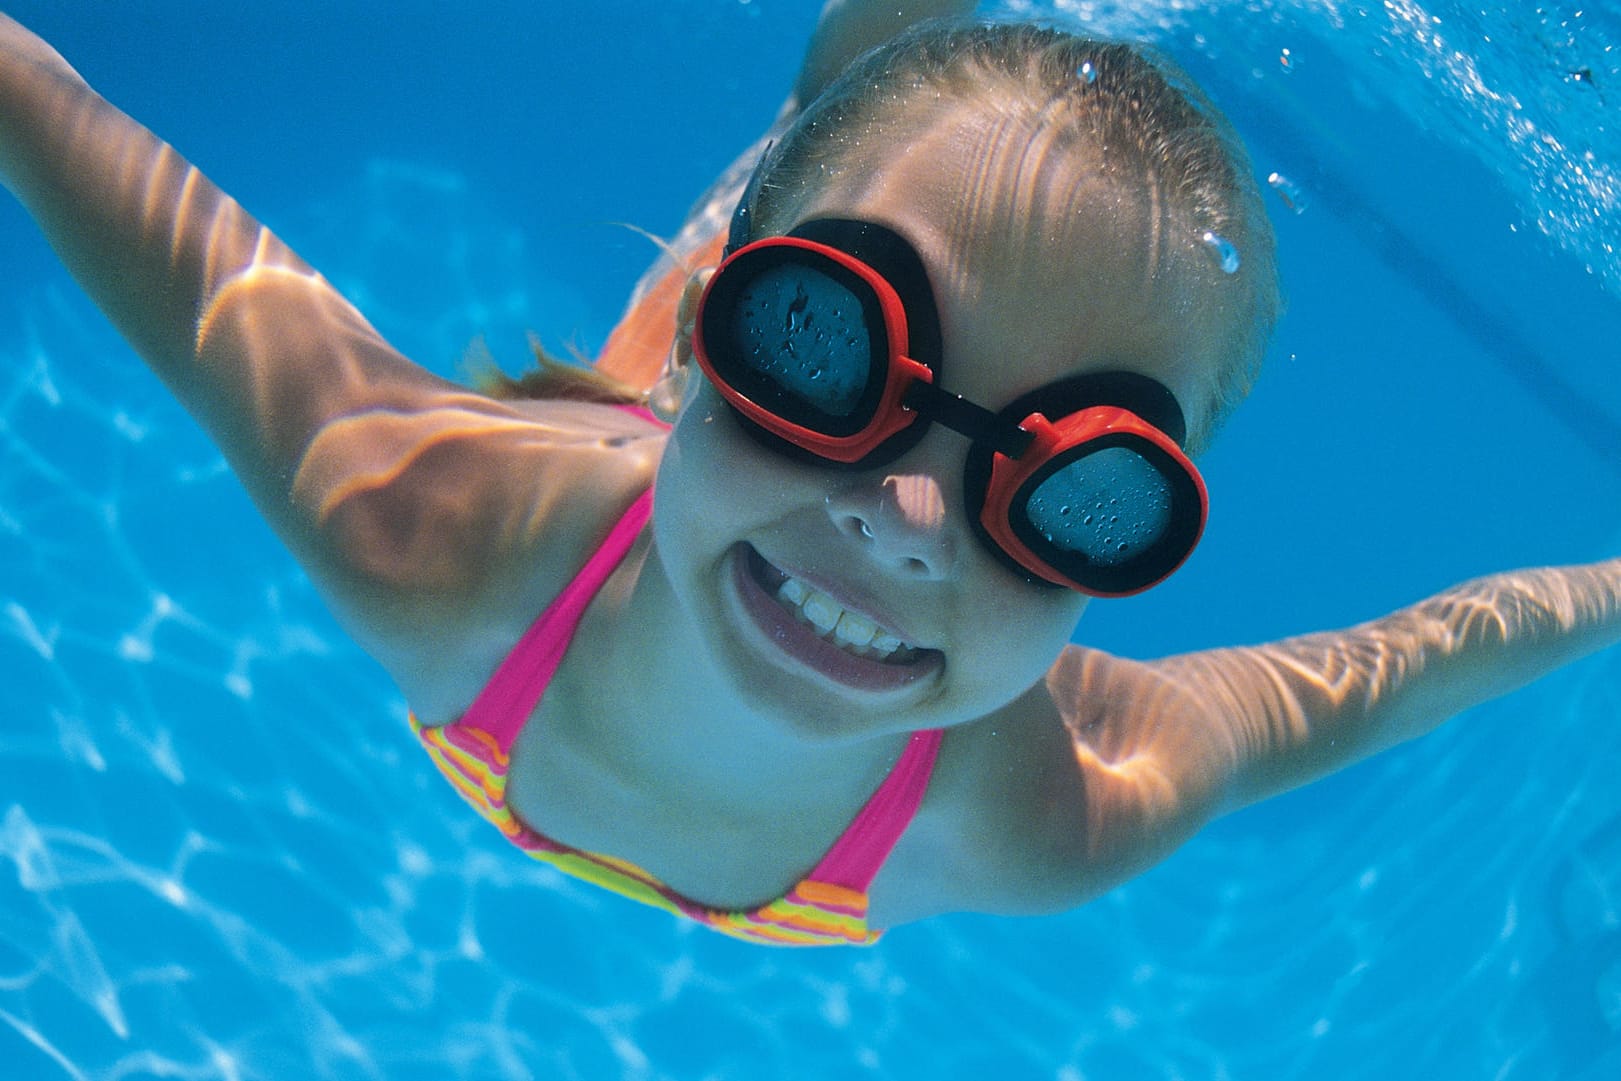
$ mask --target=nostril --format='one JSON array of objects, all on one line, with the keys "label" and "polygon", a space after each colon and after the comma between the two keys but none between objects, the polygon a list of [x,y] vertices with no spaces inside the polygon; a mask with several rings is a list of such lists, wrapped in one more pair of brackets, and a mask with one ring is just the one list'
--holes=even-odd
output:
[{"label": "nostril", "polygon": [[841,531],[847,536],[870,540],[876,537],[873,528],[864,518],[853,514],[842,517],[838,524]]},{"label": "nostril", "polygon": [[[938,485],[891,484],[889,477],[881,490],[858,489],[834,495],[828,502],[827,513],[836,536],[854,549],[859,547],[863,556],[883,566],[888,572],[918,580],[939,578],[949,573],[955,542],[946,526],[943,501],[938,498]],[[890,499],[891,488],[901,493]]]}]

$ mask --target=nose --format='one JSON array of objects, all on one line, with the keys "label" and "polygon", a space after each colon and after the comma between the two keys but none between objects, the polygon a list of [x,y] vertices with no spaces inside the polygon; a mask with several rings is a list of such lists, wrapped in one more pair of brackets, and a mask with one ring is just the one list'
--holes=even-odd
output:
[{"label": "nose", "polygon": [[908,577],[939,581],[954,570],[957,542],[950,529],[943,492],[940,483],[929,474],[890,474],[875,482],[861,482],[827,498],[828,512],[839,532],[862,545],[874,561]]}]

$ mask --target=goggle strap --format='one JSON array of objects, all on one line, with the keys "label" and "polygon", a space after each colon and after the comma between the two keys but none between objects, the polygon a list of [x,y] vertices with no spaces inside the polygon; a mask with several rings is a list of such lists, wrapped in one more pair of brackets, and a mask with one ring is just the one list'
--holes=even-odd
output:
[{"label": "goggle strap", "polygon": [[975,443],[987,446],[1010,459],[1017,459],[1028,450],[1036,436],[1009,419],[927,382],[917,381],[908,388],[902,400],[903,407],[965,436]]}]

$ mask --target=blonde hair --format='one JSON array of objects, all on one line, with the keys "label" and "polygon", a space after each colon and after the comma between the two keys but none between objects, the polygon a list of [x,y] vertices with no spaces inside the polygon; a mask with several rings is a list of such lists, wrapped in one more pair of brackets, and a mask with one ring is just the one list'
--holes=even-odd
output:
[{"label": "blonde hair", "polygon": [[[1222,237],[1241,253],[1241,268],[1232,281],[1237,297],[1227,363],[1214,376],[1212,393],[1187,420],[1196,454],[1252,387],[1281,307],[1272,233],[1245,151],[1233,127],[1180,67],[1142,46],[1088,39],[1051,28],[1019,23],[933,20],[922,23],[857,59],[796,117],[757,165],[734,220],[733,245],[790,227],[796,210],[830,170],[873,142],[873,134],[898,127],[923,103],[1018,101],[1051,124],[1064,124],[1074,144],[1090,147],[1108,173],[1123,176],[1151,173],[1161,183],[1194,236]],[[540,370],[486,389],[498,394],[638,401],[646,396],[551,360],[537,350]]]},{"label": "blonde hair", "polygon": [[859,58],[812,102],[762,159],[743,216],[750,237],[788,228],[799,204],[859,143],[868,148],[904,122],[909,108],[919,102],[1017,102],[1096,156],[1107,176],[1155,176],[1194,242],[1207,235],[1229,242],[1242,258],[1229,283],[1236,295],[1226,364],[1215,374],[1209,402],[1183,404],[1202,409],[1186,418],[1197,453],[1253,385],[1281,308],[1273,234],[1245,151],[1232,125],[1178,66],[1142,46],[1094,40],[1031,24],[952,21],[926,22]]}]

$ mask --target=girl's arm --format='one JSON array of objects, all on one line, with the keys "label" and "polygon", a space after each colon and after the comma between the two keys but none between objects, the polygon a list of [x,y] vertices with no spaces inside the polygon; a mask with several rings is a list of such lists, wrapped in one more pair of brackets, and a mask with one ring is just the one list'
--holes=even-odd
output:
[{"label": "girl's arm", "polygon": [[1315,780],[1395,744],[1425,734],[1459,712],[1520,687],[1561,666],[1621,640],[1621,558],[1590,565],[1504,573],[1465,583],[1413,606],[1343,632],[1312,634],[1258,647],[1221,650],[1170,658],[1154,666],[1163,677],[1205,700],[1228,752],[1193,781],[1217,794],[1216,812],[1236,809]]},{"label": "girl's arm", "polygon": [[1468,582],[1406,609],[1344,631],[1312,634],[1255,647],[1219,649],[1140,664],[1081,649],[1069,649],[1049,673],[1048,692],[1068,731],[1075,759],[1055,771],[1080,776],[1078,785],[1056,777],[1040,786],[1067,793],[1067,823],[1047,827],[1065,832],[1071,875],[1067,888],[1088,897],[1161,859],[1213,818],[1328,775],[1388,747],[1428,732],[1461,711],[1519,687],[1567,663],[1621,640],[1621,559],[1589,565],[1508,573]]},{"label": "girl's arm", "polygon": [[[658,453],[615,450],[610,444],[648,435],[650,427],[612,412],[504,406],[434,376],[397,353],[328,282],[164,142],[98,95],[53,49],[12,20],[0,14],[0,180],[23,203],[71,273],[139,354],[218,444],[260,509],[359,638],[397,672],[415,663],[457,665],[455,621],[489,623],[488,605],[520,607],[559,585],[598,530],[646,484]],[[583,490],[564,515],[562,495]]]},{"label": "girl's arm", "polygon": [[9,18],[0,14],[0,180],[22,202],[66,266],[128,342],[220,443],[263,504],[269,487],[286,478],[319,422],[369,397],[380,382],[410,397],[447,387],[394,352],[327,282],[166,144],[97,94],[50,47]]}]

